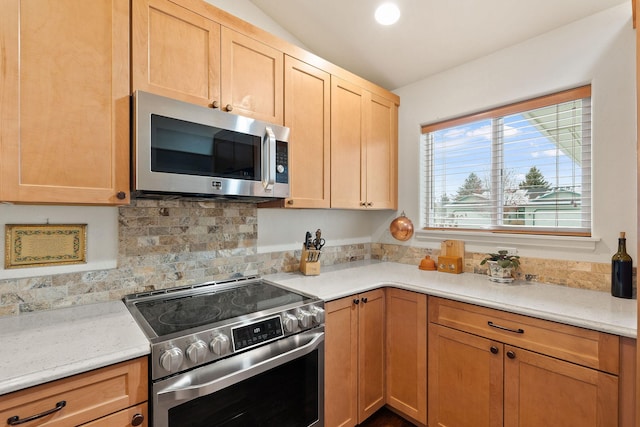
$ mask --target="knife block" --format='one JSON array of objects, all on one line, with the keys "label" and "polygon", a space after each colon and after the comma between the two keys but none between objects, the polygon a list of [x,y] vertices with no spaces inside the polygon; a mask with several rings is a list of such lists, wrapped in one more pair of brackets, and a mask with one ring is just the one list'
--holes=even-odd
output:
[{"label": "knife block", "polygon": [[320,275],[320,260],[321,250],[307,249],[303,246],[300,262],[299,270],[305,275]]}]

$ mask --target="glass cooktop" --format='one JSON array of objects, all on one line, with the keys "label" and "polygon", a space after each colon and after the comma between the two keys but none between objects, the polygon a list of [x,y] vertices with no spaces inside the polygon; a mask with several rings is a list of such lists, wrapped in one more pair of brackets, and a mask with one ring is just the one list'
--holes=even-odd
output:
[{"label": "glass cooktop", "polygon": [[163,294],[154,299],[136,302],[135,305],[141,314],[158,336],[163,336],[210,324],[216,323],[257,312],[287,305],[293,303],[304,303],[311,298],[261,281],[256,281],[236,287],[217,289],[215,285],[211,285],[211,292],[201,293],[200,289],[192,294],[187,293],[179,295]]}]

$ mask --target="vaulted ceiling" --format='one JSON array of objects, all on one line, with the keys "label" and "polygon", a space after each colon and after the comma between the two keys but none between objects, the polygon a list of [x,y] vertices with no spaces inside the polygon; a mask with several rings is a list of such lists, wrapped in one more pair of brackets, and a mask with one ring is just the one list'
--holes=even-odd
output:
[{"label": "vaulted ceiling", "polygon": [[[627,4],[631,16],[631,0],[625,0],[374,0],[249,0],[316,54],[383,87],[392,90],[547,32],[617,5]],[[374,21],[374,8],[385,1],[395,2],[401,9],[400,21],[391,26],[381,26]]]}]

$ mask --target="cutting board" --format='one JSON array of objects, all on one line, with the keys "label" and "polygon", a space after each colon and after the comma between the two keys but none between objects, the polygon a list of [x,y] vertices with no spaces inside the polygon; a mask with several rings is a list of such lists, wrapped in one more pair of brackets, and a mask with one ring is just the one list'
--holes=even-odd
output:
[{"label": "cutting board", "polygon": [[459,240],[446,240],[441,243],[441,251],[440,256],[448,256],[459,257],[464,260],[465,249],[464,248],[464,242]]}]

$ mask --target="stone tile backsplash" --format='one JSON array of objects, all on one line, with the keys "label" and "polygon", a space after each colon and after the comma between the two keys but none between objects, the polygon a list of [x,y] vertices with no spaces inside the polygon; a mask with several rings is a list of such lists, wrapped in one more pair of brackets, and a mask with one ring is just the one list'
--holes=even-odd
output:
[{"label": "stone tile backsplash", "polygon": [[[114,269],[17,279],[0,280],[0,316],[96,302],[121,299],[126,294],[154,289],[161,289],[241,276],[298,271],[301,250],[257,254],[257,209],[256,204],[216,201],[154,200],[138,199],[132,201],[131,205],[119,208],[119,244],[118,267]],[[524,279],[609,292],[610,282],[610,265],[606,263],[594,263],[521,258],[520,278]],[[408,246],[372,243],[347,245],[336,247],[327,246],[323,249],[322,266],[369,259],[376,259],[417,265],[426,254],[436,259],[439,251]],[[466,252],[464,272],[485,274],[486,270],[478,265],[484,254]]]}]

